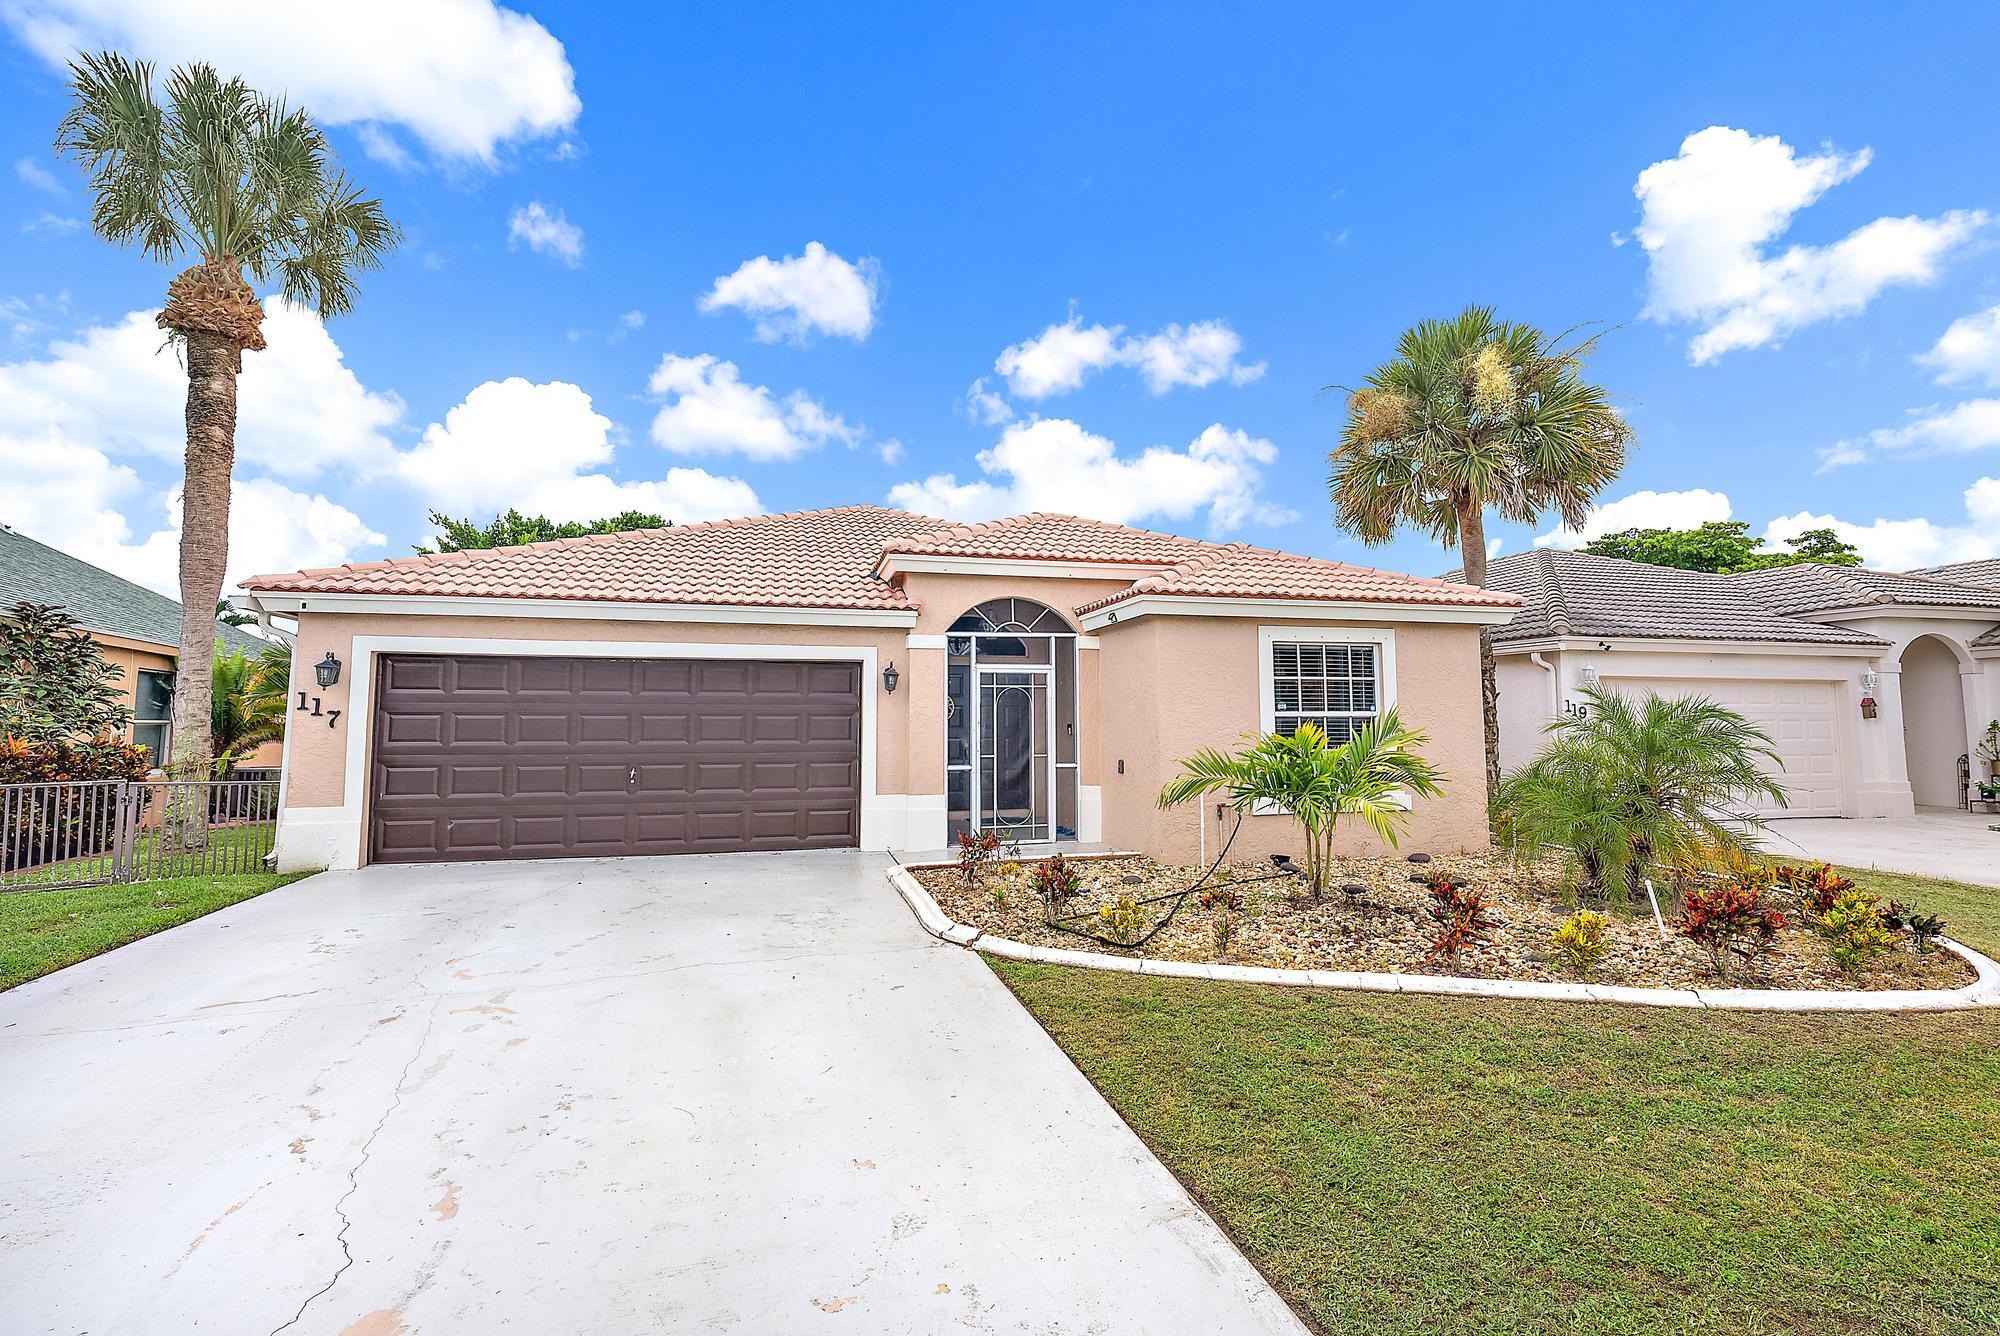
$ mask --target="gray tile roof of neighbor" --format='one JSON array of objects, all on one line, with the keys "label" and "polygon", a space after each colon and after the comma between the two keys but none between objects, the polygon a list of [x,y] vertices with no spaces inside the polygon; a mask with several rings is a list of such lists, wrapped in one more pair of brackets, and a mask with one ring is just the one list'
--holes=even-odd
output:
[{"label": "gray tile roof of neighbor", "polygon": [[[178,649],[181,607],[178,602],[0,525],[0,609],[22,601],[63,606],[80,625],[92,631],[162,646],[170,654]],[[228,647],[250,654],[259,653],[268,642],[226,625],[218,625],[218,635]]]},{"label": "gray tile roof of neighbor", "polygon": [[1964,585],[1973,585],[2000,590],[2000,558],[1990,558],[1914,570],[1907,573],[1913,576],[1922,576],[1950,581]]},{"label": "gray tile roof of neighbor", "polygon": [[1489,565],[1488,586],[1518,592],[1527,602],[1519,616],[1493,633],[1496,644],[1523,642],[1567,636],[1807,643],[1880,647],[1887,641],[1844,627],[1800,620],[1771,608],[1735,578],[1555,549],[1543,549],[1496,558]]},{"label": "gray tile roof of neighbor", "polygon": [[1804,563],[1723,577],[1751,591],[1754,597],[1774,610],[1788,614],[1859,608],[1882,604],[1946,607],[1995,608],[1996,619],[2000,619],[2000,590],[1926,574],[1909,574],[1865,568]]}]

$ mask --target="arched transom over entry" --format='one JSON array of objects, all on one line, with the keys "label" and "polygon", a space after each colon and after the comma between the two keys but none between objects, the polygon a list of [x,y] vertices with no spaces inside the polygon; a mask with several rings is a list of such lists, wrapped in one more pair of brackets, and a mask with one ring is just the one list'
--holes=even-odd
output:
[{"label": "arched transom over entry", "polygon": [[979,604],[959,618],[947,632],[946,713],[947,808],[950,834],[996,832],[1025,843],[1075,838],[1078,774],[1077,636],[1073,627],[1051,608],[1024,598],[998,598]]}]

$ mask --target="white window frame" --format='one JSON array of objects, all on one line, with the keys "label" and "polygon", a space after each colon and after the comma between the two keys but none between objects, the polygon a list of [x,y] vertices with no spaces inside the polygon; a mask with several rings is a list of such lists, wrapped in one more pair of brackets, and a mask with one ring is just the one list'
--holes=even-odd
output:
[{"label": "white window frame", "polygon": [[[1266,737],[1276,731],[1274,646],[1279,643],[1306,643],[1374,646],[1376,652],[1377,674],[1377,719],[1396,705],[1396,637],[1393,627],[1260,625],[1258,631],[1259,734]],[[1277,804],[1259,801],[1253,809],[1255,815],[1283,815],[1286,809]],[[1406,807],[1409,799],[1404,794],[1402,801]]]}]

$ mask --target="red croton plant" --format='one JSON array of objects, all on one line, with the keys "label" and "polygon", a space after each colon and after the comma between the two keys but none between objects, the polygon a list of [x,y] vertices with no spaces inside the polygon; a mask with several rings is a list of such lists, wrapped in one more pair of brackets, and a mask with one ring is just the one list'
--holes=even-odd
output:
[{"label": "red croton plant", "polygon": [[1777,932],[1787,924],[1785,914],[1764,904],[1764,886],[1749,880],[1733,879],[1688,891],[1683,898],[1683,911],[1675,926],[1680,933],[1710,950],[1719,974],[1731,953],[1753,964],[1756,959],[1773,948]]}]

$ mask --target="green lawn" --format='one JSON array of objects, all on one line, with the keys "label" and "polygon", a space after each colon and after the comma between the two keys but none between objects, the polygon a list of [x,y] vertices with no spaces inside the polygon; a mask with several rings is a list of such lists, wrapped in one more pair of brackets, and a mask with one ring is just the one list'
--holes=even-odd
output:
[{"label": "green lawn", "polygon": [[271,890],[304,874],[259,873],[185,878],[68,890],[16,892],[0,895],[0,991]]},{"label": "green lawn", "polygon": [[[1348,1333],[1970,1333],[2000,1330],[2000,1013],[1894,1016],[1785,1016],[1390,996],[1224,985],[994,961],[997,973],[1273,1281],[1324,1331]],[[2000,950],[2000,891],[1867,873],[1863,883],[1942,913],[1968,944]]]}]

